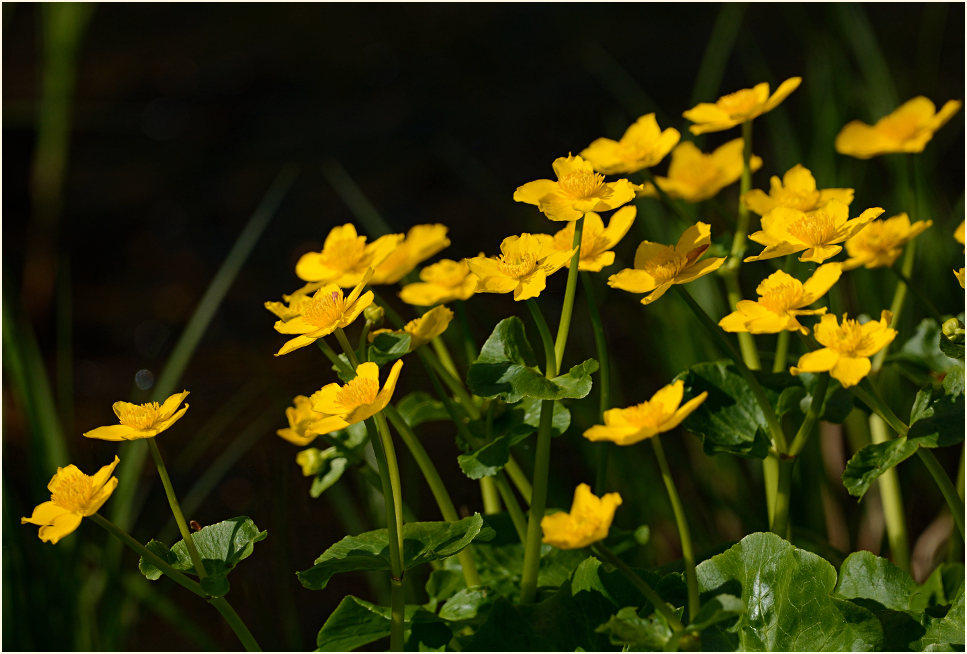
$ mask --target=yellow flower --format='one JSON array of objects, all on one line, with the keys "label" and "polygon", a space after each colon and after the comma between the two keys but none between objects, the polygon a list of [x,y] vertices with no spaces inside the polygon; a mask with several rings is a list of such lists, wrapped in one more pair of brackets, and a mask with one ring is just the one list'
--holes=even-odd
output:
[{"label": "yellow flower", "polygon": [[[606,229],[601,218],[597,213],[590,212],[585,215],[580,252],[579,270],[598,272],[604,267],[613,264],[616,255],[611,250],[626,234],[635,220],[637,210],[635,206],[628,206],[620,208],[612,216]],[[547,248],[557,251],[573,253],[573,243],[575,223],[569,223],[554,235],[537,235]],[[565,265],[569,268],[570,258]]]},{"label": "yellow flower", "polygon": [[111,476],[120,459],[115,455],[113,462],[103,467],[92,476],[85,475],[74,464],[58,470],[47,486],[52,499],[35,507],[31,517],[21,517],[21,524],[32,523],[40,526],[38,535],[41,540],[55,544],[62,538],[73,532],[80,524],[83,518],[95,514],[111,495],[118,484],[118,479]]},{"label": "yellow flower", "polygon": [[962,267],[961,269],[953,271],[956,278],[961,287],[965,289],[965,268]]},{"label": "yellow flower", "polygon": [[623,502],[619,493],[608,493],[599,498],[592,493],[588,484],[582,483],[576,488],[570,513],[561,512],[544,516],[541,521],[544,542],[560,549],[579,549],[606,538],[617,507]]},{"label": "yellow flower", "polygon": [[892,266],[901,253],[903,246],[932,225],[932,220],[911,222],[906,212],[884,220],[870,222],[844,243],[850,258],[843,263],[844,271],[862,266],[866,268],[887,267]]},{"label": "yellow flower", "polygon": [[[725,143],[709,154],[702,153],[695,144],[690,142],[682,142],[673,150],[667,177],[656,176],[655,178],[661,189],[671,198],[679,198],[688,202],[696,203],[715,196],[721,189],[739,180],[743,166],[743,143],[741,138]],[[651,182],[638,187],[638,195],[644,197],[656,197],[658,193]],[[750,161],[751,170],[758,170],[762,164],[761,157],[753,156]]]},{"label": "yellow flower", "polygon": [[448,259],[441,260],[422,269],[420,273],[420,282],[405,285],[398,296],[408,304],[419,306],[431,306],[470,298],[476,290],[478,279],[471,271],[469,266],[465,260],[455,261]]},{"label": "yellow flower", "polygon": [[373,302],[374,296],[372,290],[360,295],[372,273],[372,268],[364,274],[361,280],[346,298],[338,284],[328,284],[317,290],[313,296],[302,303],[300,314],[287,320],[278,320],[273,327],[281,334],[297,334],[296,337],[286,342],[275,356],[280,356],[311,344],[316,340],[352,323],[363,310]]},{"label": "yellow flower", "polygon": [[539,296],[546,286],[546,278],[564,266],[574,253],[574,249],[564,252],[550,249],[537,236],[525,233],[519,236],[510,236],[504,239],[500,245],[501,253],[500,257],[490,258],[482,255],[466,260],[471,270],[479,279],[476,292],[497,293],[514,293],[514,301],[520,301]]},{"label": "yellow flower", "polygon": [[760,283],[756,290],[759,297],[757,301],[741,300],[737,303],[735,311],[721,319],[718,324],[724,330],[730,332],[747,332],[755,334],[774,333],[797,330],[806,335],[810,331],[798,322],[797,315],[820,315],[826,313],[827,308],[803,309],[821,298],[839,279],[843,266],[839,262],[821,265],[807,281],[801,282],[783,271],[776,271]]},{"label": "yellow flower", "polygon": [[695,124],[690,127],[690,131],[696,135],[709,132],[722,131],[751,120],[774,109],[800,85],[801,77],[793,77],[784,81],[770,97],[768,83],[761,83],[752,88],[743,89],[720,97],[715,103],[700,103],[693,108],[683,112],[683,116]]},{"label": "yellow flower", "polygon": [[405,238],[376,268],[370,284],[393,284],[399,281],[419,264],[450,245],[450,241],[446,236],[448,228],[441,224],[414,225],[408,232]]},{"label": "yellow flower", "polygon": [[314,410],[308,397],[301,395],[294,397],[294,406],[287,408],[285,412],[289,427],[277,430],[277,435],[294,444],[303,447],[309,444],[320,434],[330,433],[344,427],[344,422],[340,419],[331,417]]},{"label": "yellow flower", "polygon": [[604,412],[604,425],[595,425],[584,432],[584,437],[591,441],[609,441],[622,446],[634,444],[675,428],[705,400],[708,395],[705,391],[681,405],[684,391],[684,382],[680,379],[656,392],[650,400],[624,409],[611,409]]},{"label": "yellow flower", "polygon": [[660,162],[680,140],[680,133],[675,128],[668,128],[663,131],[658,127],[654,112],[641,117],[626,130],[620,141],[599,137],[580,153],[584,159],[591,163],[595,170],[605,174],[630,174],[653,166]]},{"label": "yellow flower", "polygon": [[604,175],[595,172],[591,164],[579,156],[558,157],[552,165],[558,181],[544,179],[528,182],[516,190],[513,197],[515,201],[536,205],[548,219],[556,221],[575,221],[590,211],[607,211],[621,206],[631,201],[635,196],[634,184],[625,179],[609,182],[604,182]]},{"label": "yellow flower", "polygon": [[348,223],[332,229],[326,239],[322,252],[309,252],[301,256],[296,265],[296,276],[308,282],[321,282],[325,284],[335,284],[341,287],[353,287],[358,285],[369,267],[375,268],[388,257],[404,238],[402,234],[384,235],[368,245],[366,236],[358,235],[354,226]]},{"label": "yellow flower", "polygon": [[753,189],[743,195],[742,200],[749,209],[761,216],[779,206],[808,212],[824,207],[829,201],[834,199],[848,205],[853,201],[854,189],[838,188],[817,190],[816,182],[811,172],[799,163],[784,174],[782,181],[776,176],[771,177],[769,195],[758,189]]},{"label": "yellow flower", "polygon": [[803,355],[796,366],[790,368],[791,374],[827,372],[841,383],[844,388],[855,385],[868,374],[871,368],[870,357],[885,347],[894,340],[897,332],[888,326],[893,317],[890,311],[884,310],[879,321],[871,320],[863,324],[844,315],[842,325],[838,323],[836,316],[831,314],[824,315],[814,329],[815,339],[825,347]]},{"label": "yellow flower", "polygon": [[151,438],[167,429],[184,415],[190,405],[178,408],[190,392],[183,391],[169,397],[161,404],[154,402],[137,405],[121,401],[113,403],[113,409],[121,424],[99,427],[84,433],[84,437],[112,441],[121,441]]},{"label": "yellow flower", "polygon": [[820,263],[840,252],[843,248],[837,244],[846,241],[883,212],[883,208],[870,208],[854,219],[849,219],[849,209],[845,204],[833,199],[825,207],[811,212],[805,212],[778,206],[761,219],[762,230],[749,235],[749,239],[767,247],[758,255],[745,258],[746,262],[764,260],[804,251],[798,260]]},{"label": "yellow flower", "polygon": [[965,245],[965,221],[961,221],[963,222],[955,229],[954,233],[954,237],[961,245]]},{"label": "yellow flower", "polygon": [[406,333],[410,335],[409,351],[411,352],[420,346],[429,342],[446,331],[454,315],[452,311],[445,306],[441,305],[435,307],[416,319],[409,321],[402,330],[394,330],[382,329],[372,332],[369,337],[370,342],[380,333],[386,333],[401,334]]},{"label": "yellow flower", "polygon": [[684,284],[714,271],[725,262],[725,258],[711,258],[698,261],[710,245],[710,225],[700,222],[685,230],[675,247],[644,241],[638,246],[634,261],[634,269],[624,269],[608,278],[608,286],[635,293],[650,293],[640,301],[646,305],[658,299],[674,284]]},{"label": "yellow flower", "polygon": [[371,417],[385,408],[391,399],[403,364],[403,360],[397,360],[392,367],[381,390],[379,384],[379,368],[374,362],[365,362],[356,367],[356,377],[344,385],[336,383],[329,384],[313,394],[310,399],[314,410],[333,418],[338,418],[340,423],[337,429],[341,429]]},{"label": "yellow flower", "polygon": [[860,121],[852,121],[842,128],[835,141],[835,149],[839,153],[858,158],[866,159],[882,154],[908,152],[922,152],[937,130],[945,124],[961,107],[961,101],[949,100],[938,113],[932,101],[925,97],[919,96],[906,102],[893,112],[877,121],[875,125],[871,126]]},{"label": "yellow flower", "polygon": [[309,294],[321,287],[322,283],[308,283],[291,294],[282,296],[284,302],[268,301],[264,303],[265,308],[282,320],[287,321],[301,314],[302,308],[305,302],[310,299]]}]

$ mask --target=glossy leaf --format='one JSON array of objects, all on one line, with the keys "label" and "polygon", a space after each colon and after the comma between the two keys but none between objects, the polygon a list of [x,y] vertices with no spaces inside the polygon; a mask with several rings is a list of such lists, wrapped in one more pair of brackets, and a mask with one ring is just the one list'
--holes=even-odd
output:
[{"label": "glossy leaf", "polygon": [[644,618],[640,617],[635,607],[623,607],[604,624],[598,627],[597,631],[607,635],[612,644],[623,646],[625,650],[640,651],[661,651],[665,649],[665,645],[672,636],[672,631],[669,625],[659,614],[653,613]]},{"label": "glossy leaf", "polygon": [[[317,651],[350,651],[390,636],[390,608],[376,605],[351,595],[344,597],[317,634]],[[450,639],[451,633],[435,615],[417,606],[406,606],[404,612],[404,638],[409,640],[419,624],[435,625],[443,638],[442,643],[426,643],[434,647],[441,647]]]},{"label": "glossy leaf", "polygon": [[443,403],[424,391],[415,391],[402,398],[396,405],[399,412],[409,426],[414,428],[423,423],[434,421],[445,421],[451,419]]},{"label": "glossy leaf", "polygon": [[836,596],[846,599],[866,599],[875,601],[886,608],[898,611],[922,611],[929,604],[930,592],[918,585],[908,573],[897,567],[887,559],[879,557],[867,551],[859,551],[849,555],[841,566],[838,580],[835,591]]},{"label": "glossy leaf", "polygon": [[922,651],[963,651],[965,643],[965,608],[964,587],[962,583],[959,590],[945,615],[939,617],[925,616],[925,635],[913,644],[913,647]]},{"label": "glossy leaf", "polygon": [[374,362],[379,366],[381,366],[388,362],[393,361],[400,358],[409,352],[410,348],[411,338],[410,334],[406,333],[398,334],[390,332],[383,332],[374,337],[368,349],[368,360]]}]

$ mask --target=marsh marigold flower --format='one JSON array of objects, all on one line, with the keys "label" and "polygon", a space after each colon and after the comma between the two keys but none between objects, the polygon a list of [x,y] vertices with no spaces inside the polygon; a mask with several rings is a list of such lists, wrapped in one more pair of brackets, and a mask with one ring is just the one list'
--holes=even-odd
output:
[{"label": "marsh marigold flower", "polygon": [[870,222],[844,243],[849,257],[843,264],[845,271],[862,266],[866,268],[887,267],[892,266],[901,253],[903,246],[932,225],[932,220],[911,222],[905,212],[887,219]]},{"label": "marsh marigold flower", "polygon": [[838,254],[842,249],[838,244],[850,238],[883,212],[883,208],[870,208],[854,219],[849,219],[849,208],[842,202],[831,200],[825,207],[809,213],[779,206],[761,218],[762,230],[749,235],[749,239],[766,247],[760,254],[745,258],[746,262],[764,260],[803,251],[798,260],[820,263]]},{"label": "marsh marigold flower", "polygon": [[455,261],[448,259],[441,260],[422,269],[420,273],[421,282],[406,284],[398,295],[405,303],[417,306],[431,306],[459,300],[467,300],[476,292],[478,277],[472,273],[466,261]]},{"label": "marsh marigold flower", "polygon": [[396,283],[421,263],[450,245],[450,241],[446,236],[448,228],[441,224],[414,225],[408,232],[405,237],[376,268],[370,283],[375,284],[392,284]]},{"label": "marsh marigold flower", "polygon": [[835,140],[835,149],[839,153],[858,158],[866,159],[883,154],[896,153],[922,152],[937,130],[945,124],[961,107],[961,101],[949,100],[937,113],[934,103],[926,97],[918,96],[908,101],[872,126],[857,120],[849,123],[841,129]]},{"label": "marsh marigold flower", "polygon": [[543,179],[529,182],[517,188],[513,196],[515,201],[536,205],[548,219],[556,221],[576,221],[590,211],[609,211],[630,202],[635,196],[634,184],[625,179],[609,182],[604,182],[604,175],[596,172],[591,163],[578,156],[559,157],[551,164],[558,180]]},{"label": "marsh marigold flower", "polygon": [[660,162],[680,140],[680,133],[675,128],[668,128],[663,131],[659,128],[654,112],[642,116],[627,129],[619,141],[606,138],[598,138],[580,153],[586,161],[590,162],[595,170],[606,175],[615,174],[631,174],[653,166]]},{"label": "marsh marigold flower", "polygon": [[756,292],[759,297],[756,301],[740,300],[736,306],[736,310],[720,320],[718,324],[724,330],[730,332],[747,332],[755,334],[776,333],[783,331],[799,331],[806,335],[810,331],[798,322],[797,315],[820,315],[826,312],[826,308],[804,309],[826,294],[841,276],[843,266],[839,262],[821,265],[808,280],[803,283],[783,271],[776,271],[758,285]]},{"label": "marsh marigold flower", "polygon": [[[682,142],[673,150],[667,177],[656,176],[655,180],[663,192],[670,197],[694,203],[708,199],[714,196],[723,188],[738,181],[741,175],[743,166],[743,143],[741,138],[726,143],[708,154],[701,152],[695,144],[690,142]],[[638,187],[638,195],[644,197],[657,197],[658,193],[650,181]],[[751,170],[758,170],[762,164],[761,157],[753,156],[750,161]]]},{"label": "marsh marigold flower", "polygon": [[822,208],[831,200],[837,200],[848,206],[853,201],[854,189],[836,188],[818,190],[812,173],[800,164],[798,164],[785,173],[781,181],[777,176],[771,177],[769,194],[757,189],[750,190],[742,196],[742,200],[749,209],[761,216],[779,206],[802,211],[812,211]]},{"label": "marsh marigold flower", "polygon": [[310,293],[321,287],[322,283],[309,283],[298,289],[291,294],[282,296],[283,302],[272,301],[268,301],[264,303],[265,308],[282,320],[287,321],[301,314],[303,304],[310,299]]},{"label": "marsh marigold flower", "polygon": [[664,387],[655,393],[651,399],[636,405],[621,409],[611,409],[604,412],[604,425],[594,425],[583,433],[584,437],[591,441],[609,441],[622,446],[631,445],[675,428],[707,398],[708,393],[704,392],[682,404],[684,389],[684,382],[679,380]]},{"label": "marsh marigold flower", "polygon": [[83,518],[95,514],[115,490],[119,480],[111,475],[120,460],[116,455],[113,462],[101,468],[98,472],[91,476],[86,475],[73,465],[58,469],[48,485],[48,489],[51,493],[51,499],[35,507],[31,516],[21,518],[21,524],[32,523],[40,526],[38,534],[40,540],[54,544],[77,529]]},{"label": "marsh marigold flower", "polygon": [[383,236],[368,244],[366,236],[358,235],[354,226],[348,223],[332,229],[325,240],[323,250],[319,252],[309,252],[301,256],[296,265],[296,273],[299,278],[308,282],[321,282],[325,284],[335,284],[341,287],[355,287],[369,268],[374,268],[380,264],[388,257],[404,238],[403,234],[393,234]]},{"label": "marsh marigold flower", "polygon": [[[614,262],[615,254],[611,250],[627,233],[635,219],[637,209],[633,205],[620,208],[611,216],[608,226],[604,227],[603,221],[597,213],[591,212],[585,215],[580,251],[579,270],[597,272]],[[573,253],[573,241],[576,223],[569,223],[554,235],[536,235],[550,250]],[[569,268],[570,258],[565,265]]]},{"label": "marsh marigold flower", "polygon": [[419,317],[406,323],[402,330],[396,330],[382,329],[371,332],[369,338],[371,342],[379,333],[410,334],[409,352],[429,342],[446,331],[454,315],[451,310],[441,305],[435,307]]},{"label": "marsh marigold flower", "polygon": [[884,310],[879,321],[871,320],[863,324],[853,319],[848,319],[844,313],[842,324],[838,322],[836,316],[831,314],[824,315],[814,329],[815,338],[824,348],[802,355],[796,366],[789,368],[793,376],[805,372],[814,373],[827,372],[845,388],[856,385],[871,370],[871,363],[869,358],[893,341],[897,332],[889,327],[892,316],[890,311]]},{"label": "marsh marigold flower", "polygon": [[586,547],[607,537],[617,507],[621,505],[622,499],[619,493],[608,493],[599,498],[592,493],[589,485],[583,483],[578,485],[575,491],[570,513],[560,512],[544,516],[541,521],[544,542],[560,549],[577,549]]},{"label": "marsh marigold flower", "polygon": [[340,328],[348,326],[373,302],[374,296],[372,291],[361,294],[372,273],[370,268],[348,296],[344,297],[342,289],[335,283],[325,285],[316,291],[314,295],[301,304],[301,314],[287,320],[278,320],[273,327],[280,333],[290,335],[296,333],[296,337],[287,341],[275,356],[280,356],[306,346]]},{"label": "marsh marigold flower", "polygon": [[285,412],[289,427],[277,430],[277,435],[286,440],[301,447],[308,445],[320,434],[327,434],[342,428],[345,422],[340,419],[331,417],[314,410],[308,397],[300,395],[293,399],[294,406],[287,408]]},{"label": "marsh marigold flower", "polygon": [[479,279],[476,293],[513,293],[515,302],[536,297],[546,288],[546,278],[564,266],[574,253],[574,249],[564,252],[552,249],[534,235],[525,233],[519,236],[510,236],[504,239],[500,245],[501,255],[492,259],[482,255],[466,260],[471,270]]},{"label": "marsh marigold flower", "polygon": [[154,437],[167,429],[184,415],[190,405],[179,408],[189,392],[183,391],[167,398],[163,403],[151,402],[138,405],[121,401],[113,403],[113,409],[121,424],[100,427],[84,433],[84,437],[112,441],[134,440]]},{"label": "marsh marigold flower", "polygon": [[700,260],[710,244],[710,225],[700,222],[685,230],[675,247],[644,241],[637,248],[634,261],[634,269],[624,269],[608,278],[608,286],[634,293],[651,293],[640,301],[646,305],[658,299],[674,284],[684,284],[714,271],[726,261],[725,257]]},{"label": "marsh marigold flower", "polygon": [[312,409],[330,417],[338,418],[340,422],[338,430],[366,419],[383,410],[391,400],[403,364],[403,360],[397,360],[392,367],[382,388],[379,384],[379,367],[374,362],[365,362],[356,367],[356,377],[344,385],[332,383],[315,392],[310,398]]},{"label": "marsh marigold flower", "polygon": [[768,83],[761,83],[752,88],[743,89],[720,97],[715,103],[700,103],[693,108],[683,112],[683,116],[695,124],[689,128],[694,135],[725,130],[753,119],[774,109],[799,86],[802,81],[800,77],[793,77],[784,81],[771,96],[769,93],[770,87]]}]

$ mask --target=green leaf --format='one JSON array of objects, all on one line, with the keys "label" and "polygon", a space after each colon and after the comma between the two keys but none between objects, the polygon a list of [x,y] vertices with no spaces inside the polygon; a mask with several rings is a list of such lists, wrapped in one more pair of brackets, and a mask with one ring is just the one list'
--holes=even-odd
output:
[{"label": "green leaf", "polygon": [[835,595],[845,599],[866,599],[875,601],[884,607],[896,611],[921,611],[927,607],[930,599],[930,592],[918,585],[908,573],[898,568],[889,560],[877,556],[867,551],[859,551],[849,555],[841,566],[838,580],[835,590]]},{"label": "green leaf", "polygon": [[411,338],[410,334],[406,333],[399,334],[391,332],[383,332],[376,335],[373,339],[368,349],[368,360],[374,362],[379,366],[381,366],[388,362],[393,361],[400,358],[410,351]]},{"label": "green leaf", "polygon": [[200,580],[200,584],[205,592],[212,597],[223,597],[230,591],[230,584],[227,578],[223,575],[215,575],[213,576],[208,576]]},{"label": "green leaf", "polygon": [[941,333],[941,328],[933,318],[926,318],[919,323],[913,336],[895,353],[888,356],[887,361],[900,361],[915,365],[927,371],[941,372],[946,370],[955,362],[943,350],[943,343],[947,340]]},{"label": "green leaf", "polygon": [[[351,651],[389,636],[391,625],[391,608],[378,606],[349,594],[340,603],[326,621],[317,635],[317,651]],[[452,635],[436,616],[420,607],[409,605],[404,609],[404,638],[412,641],[411,635],[418,630],[420,625],[432,625],[443,630],[440,635],[445,638],[442,643],[427,643],[436,648],[446,644]]]},{"label": "green leaf", "polygon": [[733,629],[738,636],[738,648],[745,651],[817,651],[874,650],[882,641],[882,629],[876,617],[866,609],[832,595],[836,580],[836,572],[828,562],[816,555],[796,548],[775,534],[756,533],[747,536],[730,549],[703,562],[696,569],[701,592],[716,595],[725,593],[740,596],[747,609],[739,618]]},{"label": "green leaf", "polygon": [[[327,460],[325,467],[318,472],[314,478],[310,490],[310,496],[317,499],[322,493],[336,483],[342,476],[349,464],[349,460],[341,456],[333,456]],[[332,451],[336,448],[328,448]]]},{"label": "green leaf", "polygon": [[925,624],[926,632],[921,639],[913,643],[913,647],[922,651],[963,651],[965,642],[965,608],[964,587],[962,583],[959,591],[946,614],[940,617],[925,616]]},{"label": "green leaf", "polygon": [[636,607],[624,607],[596,630],[600,633],[607,634],[611,643],[635,651],[662,651],[673,633],[667,622],[659,614],[653,613],[644,618],[639,617]]},{"label": "green leaf", "polygon": [[[388,537],[386,528],[352,536],[347,536],[330,547],[316,560],[314,567],[296,573],[305,588],[319,590],[325,588],[330,578],[335,574],[354,571],[377,570],[390,570]],[[403,565],[406,570],[428,562],[449,557],[456,554],[478,537],[486,537],[483,520],[479,513],[456,522],[421,522],[405,523],[403,527]]]},{"label": "green leaf", "polygon": [[443,403],[424,391],[416,391],[409,394],[396,403],[396,407],[403,418],[410,427],[414,428],[425,422],[450,420],[450,416]]},{"label": "green leaf", "polygon": [[910,442],[905,436],[884,442],[873,444],[864,447],[853,455],[847,464],[842,474],[842,479],[844,486],[849,493],[859,499],[863,497],[875,480],[888,470],[910,457],[918,448],[918,443]]},{"label": "green leaf", "polygon": [[964,395],[965,391],[965,368],[963,362],[958,362],[950,368],[944,376],[942,383],[942,387],[947,394],[955,397]]},{"label": "green leaf", "polygon": [[462,589],[449,598],[440,609],[439,616],[442,620],[453,621],[467,621],[476,618],[480,612],[494,602],[494,593],[485,587],[478,587]]},{"label": "green leaf", "polygon": [[688,631],[703,631],[716,624],[736,617],[745,612],[745,605],[740,598],[730,594],[721,594],[704,601],[697,615],[687,627]]},{"label": "green leaf", "polygon": [[526,396],[545,400],[570,398],[577,399],[585,397],[590,391],[591,385],[590,374],[597,370],[597,362],[591,359],[571,368],[568,373],[548,380],[536,366],[536,360],[526,335],[523,323],[519,318],[511,317],[500,321],[485,343],[478,358],[469,366],[467,377],[467,385],[471,392],[481,397],[499,397],[509,403],[517,402]]},{"label": "green leaf", "polygon": [[[227,575],[240,561],[250,556],[254,548],[253,544],[267,538],[267,531],[259,531],[250,518],[242,516],[223,521],[216,524],[207,526],[192,534],[192,540],[201,558],[207,574],[215,577]],[[177,570],[190,574],[195,574],[194,567],[183,540],[178,541],[169,551],[160,541],[153,540],[148,545],[148,549],[157,554]],[[146,578],[156,581],[163,573],[149,561],[142,557],[139,562],[139,569]]]},{"label": "green leaf", "polygon": [[[826,394],[821,408],[820,419],[827,422],[840,423],[844,422],[854,406],[852,393],[838,384],[830,383],[827,387]],[[797,377],[808,393],[800,402],[799,410],[804,417],[808,411],[812,401],[812,397],[818,381],[821,374],[803,373]]]}]

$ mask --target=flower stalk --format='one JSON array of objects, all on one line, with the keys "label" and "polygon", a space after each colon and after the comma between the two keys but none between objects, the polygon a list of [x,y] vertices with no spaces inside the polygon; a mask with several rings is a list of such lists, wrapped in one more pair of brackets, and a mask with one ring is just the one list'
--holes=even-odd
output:
[{"label": "flower stalk", "polygon": [[636,572],[600,541],[591,546],[593,551],[605,561],[618,569],[647,600],[652,603],[656,611],[667,621],[673,632],[677,633],[683,631],[683,625],[672,609],[649,584],[642,579]]}]

